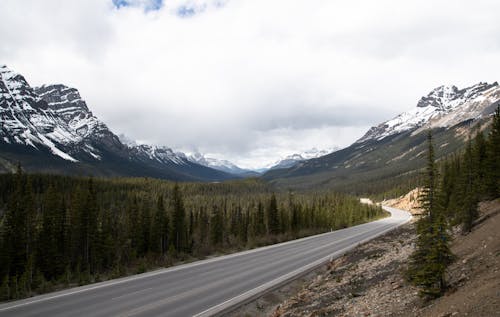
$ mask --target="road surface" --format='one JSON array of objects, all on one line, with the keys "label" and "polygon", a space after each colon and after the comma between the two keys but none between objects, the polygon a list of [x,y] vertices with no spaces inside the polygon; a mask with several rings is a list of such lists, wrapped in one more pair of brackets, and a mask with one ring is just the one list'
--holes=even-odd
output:
[{"label": "road surface", "polygon": [[359,244],[367,241],[408,221],[411,217],[407,212],[389,207],[383,207],[391,213],[391,217],[369,223],[293,241],[224,256],[101,283],[94,284],[39,296],[0,305],[0,316],[127,316],[210,316],[224,312],[256,297],[264,291],[285,283],[317,267],[332,258],[340,255]]}]

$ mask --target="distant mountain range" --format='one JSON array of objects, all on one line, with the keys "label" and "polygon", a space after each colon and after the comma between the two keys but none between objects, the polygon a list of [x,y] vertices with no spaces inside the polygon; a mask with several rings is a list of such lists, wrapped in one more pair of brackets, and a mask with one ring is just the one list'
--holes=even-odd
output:
[{"label": "distant mountain range", "polygon": [[497,82],[491,84],[481,83],[462,89],[452,86],[440,86],[419,100],[416,107],[370,129],[364,136],[348,147],[318,158],[307,160],[286,169],[276,169],[268,171],[262,177],[278,186],[289,188],[307,188],[319,186],[357,193],[367,193],[376,183],[377,191],[382,186],[389,186],[389,179],[413,177],[413,173],[424,166],[426,149],[426,133],[429,129],[433,130],[437,159],[462,149],[468,137],[480,127],[484,130],[491,121],[491,116],[500,103],[500,88]]},{"label": "distant mountain range", "polygon": [[326,155],[333,152],[339,148],[334,148],[326,150],[319,150],[313,147],[312,149],[299,153],[289,155],[265,167],[253,170],[249,169],[244,169],[227,160],[224,160],[208,157],[198,152],[187,156],[187,159],[193,162],[222,171],[242,177],[257,177],[270,170],[285,168],[289,168],[294,166],[309,159],[316,158]]},{"label": "distant mountain range", "polygon": [[262,174],[254,170],[244,169],[239,167],[233,163],[227,160],[224,160],[208,157],[198,152],[187,156],[187,159],[192,162],[215,169],[221,171],[242,177],[256,177]]},{"label": "distant mountain range", "polygon": [[77,90],[63,85],[45,85],[38,87],[31,87],[23,76],[12,71],[5,66],[0,66],[0,171],[12,171],[17,163],[21,163],[24,169],[34,172],[48,172],[83,175],[122,176],[143,176],[185,181],[219,181],[235,178],[234,175],[193,162],[181,153],[176,153],[168,147],[125,143],[91,112]]},{"label": "distant mountain range", "polygon": [[264,169],[264,171],[280,169],[286,168],[290,168],[302,162],[306,161],[310,159],[321,157],[331,153],[339,149],[340,148],[334,148],[323,150],[319,150],[316,148],[312,148],[312,149],[305,151],[301,153],[297,153],[289,155],[277,161],[273,164],[271,164],[268,168]]},{"label": "distant mountain range", "polygon": [[500,87],[496,82],[492,84],[481,83],[462,89],[452,86],[440,86],[418,101],[416,107],[370,129],[364,136],[345,149],[311,150],[287,156],[265,168],[255,171],[241,168],[229,161],[212,158],[199,153],[187,155],[167,147],[136,143],[123,135],[117,136],[102,122],[94,116],[76,89],[61,85],[45,85],[38,87],[31,87],[22,76],[0,65],[0,172],[13,171],[18,161],[26,171],[84,175],[152,177],[183,181],[220,181],[237,178],[258,176],[263,173],[262,177],[277,185],[289,188],[319,186],[339,188],[353,192],[374,182],[382,182],[388,178],[404,175],[423,167],[425,148],[425,130],[434,130],[438,158],[457,151],[462,147],[471,130],[481,124],[485,126],[500,101]]}]

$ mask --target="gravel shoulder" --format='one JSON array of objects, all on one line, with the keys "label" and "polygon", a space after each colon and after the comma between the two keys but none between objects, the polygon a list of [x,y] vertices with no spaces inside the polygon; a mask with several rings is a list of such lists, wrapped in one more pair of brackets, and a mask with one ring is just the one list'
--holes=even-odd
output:
[{"label": "gravel shoulder", "polygon": [[418,289],[405,282],[403,275],[409,255],[413,252],[416,237],[413,223],[407,224],[380,237],[362,245],[313,272],[281,288],[268,293],[233,312],[227,316],[406,316],[500,316],[500,200],[480,204],[481,217],[471,233],[464,236],[455,229],[452,250],[458,259],[451,265],[448,275],[450,289],[442,298],[426,303],[418,297]]}]

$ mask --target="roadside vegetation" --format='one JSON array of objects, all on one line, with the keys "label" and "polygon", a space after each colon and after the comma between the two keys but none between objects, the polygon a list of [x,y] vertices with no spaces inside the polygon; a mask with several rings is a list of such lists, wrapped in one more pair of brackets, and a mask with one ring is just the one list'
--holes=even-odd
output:
[{"label": "roadside vegetation", "polygon": [[15,174],[0,175],[0,296],[2,300],[16,299],[65,287],[96,282],[206,257],[270,244],[355,225],[385,216],[385,212],[379,207],[360,204],[357,198],[330,192],[287,192],[273,193],[271,188],[263,182],[255,179],[214,184],[200,183],[176,183],[146,178],[95,179],[62,176],[24,174],[20,167]]},{"label": "roadside vegetation", "polygon": [[453,256],[449,248],[450,238],[448,234],[450,225],[461,225],[462,231],[465,235],[470,232],[478,215],[478,203],[482,200],[500,198],[500,105],[494,115],[492,127],[486,140],[481,130],[477,131],[473,141],[470,136],[464,153],[455,155],[441,163],[440,173],[435,161],[432,137],[430,131],[428,138],[428,162],[425,172],[423,189],[419,199],[424,215],[417,223],[417,231],[418,235],[415,251],[411,257],[407,275],[408,280],[421,289],[421,296],[428,298],[433,298],[441,296],[447,288],[445,276],[446,268],[453,262]]}]

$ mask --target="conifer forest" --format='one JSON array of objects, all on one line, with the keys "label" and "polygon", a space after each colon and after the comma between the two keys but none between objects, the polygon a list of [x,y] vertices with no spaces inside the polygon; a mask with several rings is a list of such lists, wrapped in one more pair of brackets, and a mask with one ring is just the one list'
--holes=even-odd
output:
[{"label": "conifer forest", "polygon": [[80,285],[118,277],[214,255],[266,245],[350,226],[386,216],[382,208],[360,204],[357,198],[329,192],[273,192],[269,186],[256,179],[252,179],[222,183],[177,183],[147,178],[129,178],[109,179],[27,174],[19,167],[18,172],[0,176],[0,202],[2,209],[0,228],[0,270],[2,299],[14,299],[73,285]]},{"label": "conifer forest", "polygon": [[417,231],[418,237],[416,249],[412,255],[407,272],[407,279],[421,289],[420,293],[423,297],[432,298],[441,296],[447,290],[446,269],[453,262],[454,257],[450,249],[450,228],[456,225],[460,226],[463,234],[469,233],[479,215],[478,202],[493,199],[500,197],[500,105],[494,114],[492,126],[486,139],[480,128],[474,136],[469,135],[465,150],[461,153],[457,153],[441,162],[436,162],[434,155],[434,146],[431,131],[428,136],[427,165],[423,174],[424,183],[422,193],[419,198],[424,214],[417,223]]}]

